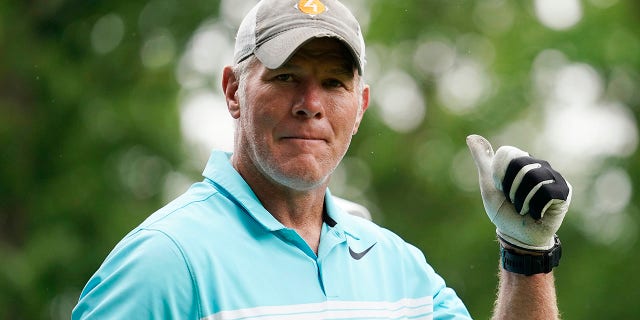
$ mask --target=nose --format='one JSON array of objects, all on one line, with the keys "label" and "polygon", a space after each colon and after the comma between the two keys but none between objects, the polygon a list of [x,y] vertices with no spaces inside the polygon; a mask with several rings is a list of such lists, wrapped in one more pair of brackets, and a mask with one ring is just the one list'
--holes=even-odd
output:
[{"label": "nose", "polygon": [[295,117],[300,117],[309,119],[316,118],[322,118],[324,114],[322,97],[323,93],[322,86],[315,81],[306,81],[300,87],[299,97],[298,97],[297,101],[292,109],[292,112]]}]

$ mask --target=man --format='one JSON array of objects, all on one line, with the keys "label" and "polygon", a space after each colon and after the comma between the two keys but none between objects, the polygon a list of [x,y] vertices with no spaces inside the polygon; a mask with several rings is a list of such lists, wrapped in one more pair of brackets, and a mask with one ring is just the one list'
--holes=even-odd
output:
[{"label": "man", "polygon": [[[327,188],[331,174],[344,156],[369,104],[369,87],[364,84],[365,49],[359,25],[350,12],[336,0],[313,1],[263,0],[246,16],[238,31],[233,67],[224,68],[222,85],[230,114],[236,121],[234,154],[214,151],[204,171],[205,180],[192,186],[186,193],[158,211],[126,236],[112,251],[84,289],[71,318],[76,319],[278,319],[467,319],[471,317],[460,299],[430,267],[421,252],[392,233],[367,220],[348,214],[340,208]],[[557,264],[559,245],[554,235],[565,215],[570,198],[570,186],[546,164],[513,147],[503,147],[494,155],[489,142],[476,135],[467,140],[479,170],[483,200],[491,221],[495,223],[503,251],[496,319],[552,319],[558,316],[551,268]]]}]

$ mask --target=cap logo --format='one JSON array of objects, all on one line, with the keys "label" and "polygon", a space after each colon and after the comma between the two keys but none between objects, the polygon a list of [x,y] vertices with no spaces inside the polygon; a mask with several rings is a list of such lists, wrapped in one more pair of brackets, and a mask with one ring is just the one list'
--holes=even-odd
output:
[{"label": "cap logo", "polygon": [[326,10],[326,6],[319,0],[300,0],[297,5],[297,8],[302,12],[306,14],[314,16],[320,14],[324,13]]}]

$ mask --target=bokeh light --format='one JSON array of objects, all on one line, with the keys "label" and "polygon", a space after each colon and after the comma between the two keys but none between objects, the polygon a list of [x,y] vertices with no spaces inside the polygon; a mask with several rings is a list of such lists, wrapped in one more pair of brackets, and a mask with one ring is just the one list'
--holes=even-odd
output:
[{"label": "bokeh light", "polygon": [[377,80],[373,86],[372,94],[381,120],[392,129],[398,132],[408,132],[418,127],[422,122],[426,114],[426,102],[420,91],[419,87],[411,76],[400,70],[390,70]]},{"label": "bokeh light", "polygon": [[511,2],[504,0],[488,0],[484,1],[477,1],[474,9],[473,16],[474,21],[482,31],[486,34],[495,36],[503,34],[512,28],[515,18],[515,14]]},{"label": "bokeh light", "polygon": [[580,0],[536,0],[534,1],[536,15],[542,24],[549,28],[557,30],[563,30],[571,28],[581,20],[582,16],[582,6]]},{"label": "bokeh light", "polygon": [[456,58],[456,53],[454,47],[445,41],[437,40],[429,40],[420,44],[415,52],[413,63],[419,71],[426,75],[433,75],[437,76],[442,74],[454,66]]},{"label": "bokeh light", "polygon": [[201,90],[200,91],[190,92],[183,100],[181,104],[181,127],[183,136],[188,144],[195,148],[198,160],[207,160],[211,149],[219,149],[227,151],[233,150],[233,141],[234,123],[226,107],[226,103],[222,96],[209,91]]},{"label": "bokeh light", "polygon": [[169,31],[165,29],[161,29],[156,31],[145,40],[140,53],[142,62],[143,65],[148,68],[158,68],[173,62],[176,51],[174,38]]},{"label": "bokeh light", "polygon": [[100,54],[105,54],[110,52],[116,48],[121,42],[123,38],[125,30],[125,26],[121,17],[114,13],[110,13],[97,20],[92,29],[91,34],[91,43],[94,51]]},{"label": "bokeh light", "polygon": [[438,97],[442,104],[450,111],[455,114],[463,114],[469,112],[474,108],[485,98],[491,87],[491,81],[484,68],[483,65],[471,59],[459,59],[452,69],[443,74],[438,83]]}]

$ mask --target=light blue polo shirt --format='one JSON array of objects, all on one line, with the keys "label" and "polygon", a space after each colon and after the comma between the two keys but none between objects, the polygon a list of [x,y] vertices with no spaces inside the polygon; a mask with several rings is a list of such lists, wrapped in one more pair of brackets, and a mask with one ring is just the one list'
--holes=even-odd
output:
[{"label": "light blue polo shirt", "polygon": [[153,214],[120,241],[86,285],[72,314],[72,319],[363,319],[471,319],[463,303],[427,263],[422,253],[391,232],[367,220],[348,214],[335,204],[329,190],[326,195],[326,213],[317,256],[297,233],[278,222],[262,205],[251,189],[229,162],[230,154],[213,151],[204,172],[205,180],[195,184],[184,194]]}]

